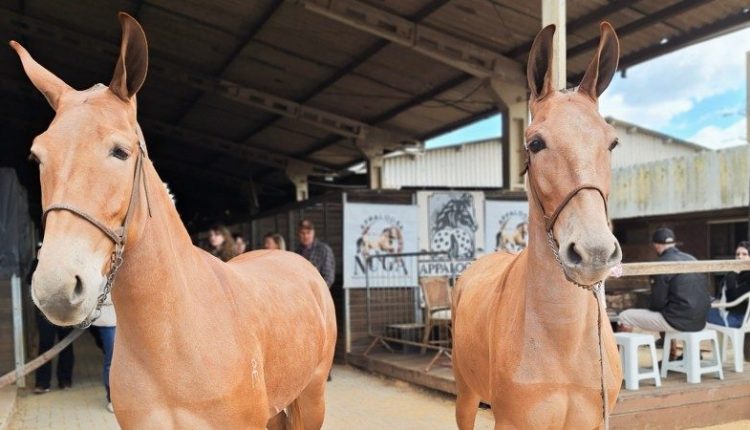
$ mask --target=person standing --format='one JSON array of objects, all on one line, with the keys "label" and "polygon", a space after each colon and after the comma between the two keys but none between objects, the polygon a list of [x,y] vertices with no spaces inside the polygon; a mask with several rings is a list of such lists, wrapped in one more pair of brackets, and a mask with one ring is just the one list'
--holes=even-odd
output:
[{"label": "person standing", "polygon": [[[36,317],[39,339],[39,354],[46,352],[58,342],[63,339],[72,332],[73,327],[63,327],[57,326],[48,321],[42,313],[37,310]],[[72,381],[74,362],[74,355],[73,344],[71,344],[59,353],[57,364],[57,379],[60,389],[64,390],[72,387]],[[34,394],[41,394],[49,392],[51,387],[52,367],[52,362],[48,361],[35,372],[35,385]]]},{"label": "person standing", "polygon": [[237,254],[232,236],[227,227],[223,225],[213,225],[209,231],[209,243],[210,247],[209,251],[211,254],[225,262],[228,261],[237,255]]},{"label": "person standing", "polygon": [[234,248],[237,255],[244,254],[247,250],[247,243],[243,237],[243,236],[239,234],[236,234],[233,236],[234,240]]},{"label": "person standing", "polygon": [[298,234],[299,245],[296,252],[304,257],[316,267],[330,289],[335,279],[335,260],[333,252],[329,245],[316,239],[314,225],[310,220],[304,219],[299,222],[297,234]]},{"label": "person standing", "polygon": [[103,368],[102,377],[106,392],[107,408],[109,412],[114,412],[111,399],[109,377],[113,353],[116,328],[116,316],[110,295],[101,308],[101,312],[100,317],[93,321],[92,325],[97,327],[100,337],[104,354]]},{"label": "person standing", "polygon": [[286,244],[284,238],[278,233],[269,233],[264,236],[264,243],[263,248],[269,250],[279,250],[286,251]]},{"label": "person standing", "polygon": [[[651,300],[649,309],[629,309],[624,311],[619,315],[621,331],[630,331],[635,327],[648,331],[656,332],[679,331],[692,332],[702,330],[705,326],[707,317],[710,307],[711,298],[708,292],[708,280],[704,274],[696,273],[682,273],[678,274],[656,275],[650,278],[652,289]],[[694,257],[679,250],[676,246],[675,236],[672,230],[667,228],[659,228],[653,233],[652,244],[658,256],[658,261],[696,261]],[[674,345],[670,355],[674,358],[675,352]]]}]

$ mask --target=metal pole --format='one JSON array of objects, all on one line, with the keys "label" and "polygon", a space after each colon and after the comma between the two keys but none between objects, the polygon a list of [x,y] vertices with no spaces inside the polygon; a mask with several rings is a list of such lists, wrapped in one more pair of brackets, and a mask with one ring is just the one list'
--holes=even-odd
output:
[{"label": "metal pole", "polygon": [[14,341],[15,365],[17,381],[16,382],[18,387],[25,388],[25,377],[23,373],[25,361],[25,354],[23,330],[23,318],[22,301],[21,280],[19,276],[14,273],[11,278],[12,309],[13,315],[13,331]]}]

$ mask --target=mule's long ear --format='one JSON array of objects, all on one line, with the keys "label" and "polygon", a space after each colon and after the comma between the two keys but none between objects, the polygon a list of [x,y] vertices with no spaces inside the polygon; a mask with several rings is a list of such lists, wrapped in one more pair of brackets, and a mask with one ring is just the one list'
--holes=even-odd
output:
[{"label": "mule's long ear", "polygon": [[144,83],[148,67],[148,48],[145,34],[139,23],[133,17],[121,11],[118,15],[122,29],[122,37],[120,53],[109,89],[122,99],[128,101],[135,95]]},{"label": "mule's long ear", "polygon": [[526,74],[529,87],[531,91],[531,97],[532,101],[538,100],[542,98],[552,91],[551,73],[551,69],[553,61],[553,53],[552,44],[556,26],[552,24],[542,29],[535,38],[529,55]]},{"label": "mule's long ear", "polygon": [[33,84],[44,96],[53,109],[57,110],[61,96],[66,92],[74,90],[71,87],[51,72],[35,61],[25,48],[15,41],[10,41],[10,45],[16,52],[20,58],[25,72]]},{"label": "mule's long ear", "polygon": [[583,92],[596,101],[608,86],[616,72],[619,59],[619,43],[618,38],[613,28],[608,22],[604,21],[600,26],[601,36],[599,45],[594,57],[589,65],[579,86],[578,91]]}]

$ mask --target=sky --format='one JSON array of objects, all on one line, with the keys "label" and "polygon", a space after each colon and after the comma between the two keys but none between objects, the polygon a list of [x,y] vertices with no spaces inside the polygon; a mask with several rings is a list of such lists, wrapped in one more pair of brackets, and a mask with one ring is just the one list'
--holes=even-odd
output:
[{"label": "sky", "polygon": [[[600,99],[600,111],[603,116],[610,116],[714,149],[718,149],[747,143],[746,128],[746,52],[750,50],[750,28],[741,30],[688,47],[627,69],[625,79],[618,73]],[[462,142],[499,137],[502,129],[499,116],[494,116],[426,142],[427,147],[445,146]]]}]

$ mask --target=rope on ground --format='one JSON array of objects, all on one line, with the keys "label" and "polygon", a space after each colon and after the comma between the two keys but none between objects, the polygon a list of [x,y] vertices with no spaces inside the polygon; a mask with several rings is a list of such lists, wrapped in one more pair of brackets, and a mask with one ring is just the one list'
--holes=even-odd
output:
[{"label": "rope on ground", "polygon": [[85,330],[81,329],[75,329],[57,344],[45,352],[23,366],[19,376],[19,371],[14,370],[0,377],[0,389],[15,382],[21,376],[25,376],[50,361],[69,345],[79,337]]}]

